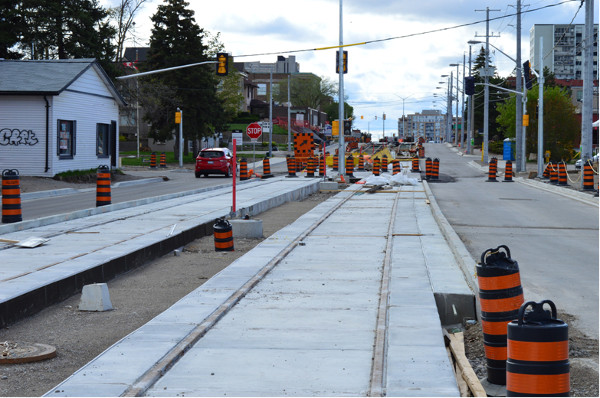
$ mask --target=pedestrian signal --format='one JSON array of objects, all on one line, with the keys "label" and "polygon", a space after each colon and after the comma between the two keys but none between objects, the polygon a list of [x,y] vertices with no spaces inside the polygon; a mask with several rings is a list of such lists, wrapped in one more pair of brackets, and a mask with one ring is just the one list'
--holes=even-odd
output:
[{"label": "pedestrian signal", "polygon": [[523,72],[525,81],[525,85],[528,90],[531,90],[532,88],[531,72],[530,67],[530,62],[529,60],[523,63]]},{"label": "pedestrian signal", "polygon": [[[348,51],[343,51],[343,72],[345,75],[348,71]],[[339,73],[339,51],[336,51],[336,73],[340,74]]]},{"label": "pedestrian signal", "polygon": [[464,78],[465,94],[468,95],[474,95],[475,93],[475,78],[471,76],[467,76]]},{"label": "pedestrian signal", "polygon": [[228,54],[226,53],[218,53],[217,55],[216,74],[219,76],[226,76],[228,73]]},{"label": "pedestrian signal", "polygon": [[344,132],[344,136],[350,136],[351,134],[351,120],[344,120],[343,123]]}]

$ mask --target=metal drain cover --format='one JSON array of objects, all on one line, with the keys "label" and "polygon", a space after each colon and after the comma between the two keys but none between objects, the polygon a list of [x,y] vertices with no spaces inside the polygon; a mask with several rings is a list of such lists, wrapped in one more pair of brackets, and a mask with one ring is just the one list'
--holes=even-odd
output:
[{"label": "metal drain cover", "polygon": [[7,341],[0,343],[0,364],[12,364],[33,362],[40,361],[56,357],[56,348],[49,345],[38,343],[14,342]]}]

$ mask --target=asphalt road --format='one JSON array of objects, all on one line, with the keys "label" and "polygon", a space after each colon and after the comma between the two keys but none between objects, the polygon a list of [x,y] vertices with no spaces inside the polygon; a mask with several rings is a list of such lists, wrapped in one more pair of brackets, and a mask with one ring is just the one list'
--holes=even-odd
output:
[{"label": "asphalt road", "polygon": [[440,182],[429,184],[443,213],[462,240],[473,258],[477,261],[485,250],[505,244],[510,248],[512,258],[518,260],[525,301],[551,299],[559,309],[573,315],[578,319],[577,326],[591,337],[598,339],[599,238],[598,207],[587,204],[553,193],[534,188],[517,182],[487,182],[487,175],[467,164],[476,157],[459,156],[444,144],[426,144],[426,157],[440,158]]}]

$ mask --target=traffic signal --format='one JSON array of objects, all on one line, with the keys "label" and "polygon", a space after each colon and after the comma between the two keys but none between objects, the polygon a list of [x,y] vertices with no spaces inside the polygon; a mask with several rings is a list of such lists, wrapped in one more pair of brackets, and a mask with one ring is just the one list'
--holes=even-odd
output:
[{"label": "traffic signal", "polygon": [[532,90],[532,84],[531,75],[530,64],[529,60],[523,63],[523,72],[525,81],[525,85],[528,90]]},{"label": "traffic signal", "polygon": [[[348,71],[348,51],[343,51],[343,72],[345,75]],[[336,51],[336,73],[340,74],[339,73],[339,51]]]},{"label": "traffic signal", "polygon": [[181,112],[177,111],[179,112],[175,112],[175,122],[176,124],[180,124],[181,122]]},{"label": "traffic signal", "polygon": [[226,53],[218,53],[217,55],[216,74],[219,76],[226,76],[228,73],[228,54]]},{"label": "traffic signal", "polygon": [[351,120],[344,120],[343,122],[344,136],[350,136],[351,134]]},{"label": "traffic signal", "polygon": [[466,76],[464,79],[465,94],[468,95],[474,95],[475,93],[475,78],[472,76]]}]

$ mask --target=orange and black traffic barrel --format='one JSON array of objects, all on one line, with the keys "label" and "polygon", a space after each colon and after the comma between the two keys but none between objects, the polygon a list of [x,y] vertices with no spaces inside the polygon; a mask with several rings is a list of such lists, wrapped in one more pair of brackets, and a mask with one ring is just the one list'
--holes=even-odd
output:
[{"label": "orange and black traffic barrel", "polygon": [[487,182],[497,182],[496,178],[497,174],[497,158],[493,157],[489,162],[488,178]]},{"label": "orange and black traffic barrel", "polygon": [[430,179],[432,175],[432,170],[433,166],[432,163],[432,159],[428,157],[425,161],[426,169],[426,179]]},{"label": "orange and black traffic barrel", "polygon": [[315,177],[316,163],[315,159],[312,155],[308,158],[307,163],[306,175],[305,177],[309,178],[313,178]]},{"label": "orange and black traffic barrel", "polygon": [[345,172],[348,177],[350,177],[354,178],[353,171],[354,167],[354,163],[353,156],[349,154],[345,161]]},{"label": "orange and black traffic barrel", "polygon": [[560,162],[558,165],[558,185],[564,186],[568,185],[567,180],[567,175],[566,166],[564,162]]},{"label": "orange and black traffic barrel", "polygon": [[544,179],[548,179],[550,175],[550,164],[547,164],[543,172],[542,177]]},{"label": "orange and black traffic barrel", "polygon": [[[506,384],[507,396],[569,396],[570,388],[570,373],[568,331],[568,325],[557,317],[556,307],[552,301],[545,300],[538,303],[530,301],[522,305],[519,310],[517,318],[509,323],[507,330],[508,341],[506,371]],[[544,304],[549,304],[551,311],[543,310]],[[532,306],[533,310],[525,312],[528,306]]]},{"label": "orange and black traffic barrel", "polygon": [[392,161],[392,165],[393,175],[399,174],[401,172],[401,168],[400,161],[396,159]]},{"label": "orange and black traffic barrel", "polygon": [[154,152],[152,152],[150,156],[150,168],[155,169],[157,167],[156,160],[156,153]]},{"label": "orange and black traffic barrel", "polygon": [[165,152],[162,152],[160,155],[160,168],[166,168],[166,156]]},{"label": "orange and black traffic barrel", "polygon": [[438,180],[439,178],[439,162],[440,162],[438,158],[434,158],[432,162],[432,171],[431,176],[433,180]]},{"label": "orange and black traffic barrel", "polygon": [[325,157],[322,153],[319,158],[319,173],[321,177],[324,177],[326,172],[326,162]]},{"label": "orange and black traffic barrel", "polygon": [[22,221],[22,215],[20,191],[20,178],[18,170],[14,169],[5,169],[2,173],[2,223],[13,223]]},{"label": "orange and black traffic barrel", "polygon": [[507,335],[507,324],[516,318],[520,307],[524,301],[518,265],[517,261],[511,259],[509,247],[502,245],[494,249],[489,249],[483,252],[481,258],[481,263],[477,265],[477,271],[485,356],[486,356],[487,380],[493,384],[504,385],[506,381]]},{"label": "orange and black traffic barrel", "polygon": [[591,160],[588,159],[585,163],[583,169],[583,184],[582,186],[583,190],[587,190],[589,191],[594,190],[594,174],[592,164],[591,165]]},{"label": "orange and black traffic barrel", "polygon": [[338,171],[339,165],[339,157],[337,153],[333,155],[333,159],[332,168],[333,171]]},{"label": "orange and black traffic barrel", "polygon": [[249,179],[247,163],[247,159],[245,158],[241,158],[239,164],[240,169],[240,173],[239,177],[240,181],[248,180]]},{"label": "orange and black traffic barrel", "polygon": [[412,160],[412,172],[420,172],[419,163],[419,159],[418,157],[414,157]]},{"label": "orange and black traffic barrel", "polygon": [[364,166],[365,164],[364,155],[362,154],[360,154],[358,160],[358,166],[357,171],[363,171],[365,170]]},{"label": "orange and black traffic barrel", "polygon": [[290,155],[287,155],[286,157],[286,161],[288,172],[288,178],[291,177],[297,177],[296,172],[296,167],[295,158]]},{"label": "orange and black traffic barrel", "polygon": [[376,156],[373,162],[373,173],[375,176],[379,176],[380,174],[381,167],[380,166],[380,159],[377,157]]},{"label": "orange and black traffic barrel", "polygon": [[550,171],[550,183],[553,184],[558,184],[558,166],[556,162],[551,162],[549,163]]},{"label": "orange and black traffic barrel", "polygon": [[215,251],[234,251],[234,246],[232,232],[232,226],[227,220],[223,219],[218,219],[213,226],[214,237]]},{"label": "orange and black traffic barrel", "polygon": [[387,172],[388,170],[388,159],[387,155],[384,154],[382,157],[381,166],[381,172]]},{"label": "orange and black traffic barrel", "polygon": [[512,162],[509,160],[506,161],[504,180],[502,181],[507,182],[513,182],[513,175]]},{"label": "orange and black traffic barrel", "polygon": [[273,177],[273,176],[271,173],[270,163],[270,159],[266,156],[265,157],[263,160],[263,174],[261,178],[262,179]]},{"label": "orange and black traffic barrel", "polygon": [[98,207],[111,204],[111,176],[109,167],[106,165],[100,165],[97,170],[97,176],[96,199],[96,206]]}]

